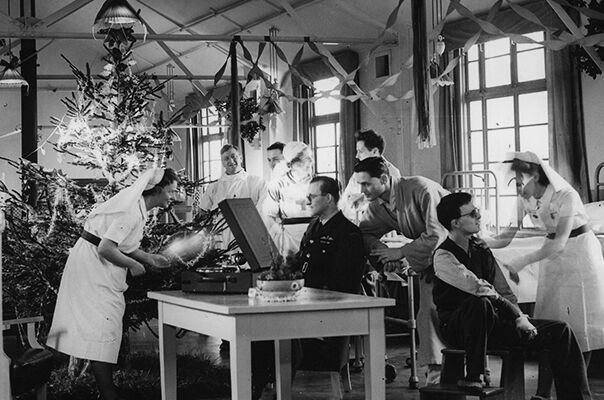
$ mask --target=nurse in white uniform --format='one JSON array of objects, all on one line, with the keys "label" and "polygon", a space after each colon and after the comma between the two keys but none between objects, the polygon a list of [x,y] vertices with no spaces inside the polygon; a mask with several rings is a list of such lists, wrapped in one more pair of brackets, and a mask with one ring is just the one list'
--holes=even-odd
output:
[{"label": "nurse in white uniform", "polygon": [[523,207],[535,225],[546,231],[547,235],[541,248],[527,255],[516,258],[507,263],[506,267],[516,273],[526,265],[540,261],[536,303],[535,304],[534,318],[560,320],[568,323],[574,332],[588,363],[590,351],[604,348],[604,260],[600,243],[589,226],[584,206],[576,190],[548,165],[532,152],[517,152],[508,156],[512,170],[516,172],[519,179]]},{"label": "nurse in white uniform", "polygon": [[137,181],[91,211],[85,223],[82,235],[71,250],[63,273],[51,328],[48,335],[47,345],[61,352],[76,358],[89,360],[103,400],[120,399],[112,380],[112,368],[117,361],[122,335],[122,320],[125,308],[124,292],[127,288],[126,279],[128,271],[134,276],[145,274],[144,264],[157,268],[169,267],[169,261],[165,256],[147,253],[139,249],[149,210],[158,207],[168,207],[176,194],[178,179],[173,169],[154,168],[144,172]]}]

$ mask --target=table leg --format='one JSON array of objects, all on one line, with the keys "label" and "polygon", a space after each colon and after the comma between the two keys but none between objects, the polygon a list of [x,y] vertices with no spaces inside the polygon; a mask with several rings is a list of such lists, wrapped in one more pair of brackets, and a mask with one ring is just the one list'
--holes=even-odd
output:
[{"label": "table leg", "polygon": [[232,399],[241,400],[251,400],[251,391],[252,387],[251,374],[251,341],[243,336],[239,336],[230,342],[230,360],[231,382],[231,387]]},{"label": "table leg", "polygon": [[176,352],[176,327],[163,324],[163,315],[162,304],[159,303],[158,323],[159,345],[160,367],[161,391],[162,400],[176,400],[177,394]]},{"label": "table leg", "polygon": [[365,378],[365,398],[373,400],[385,400],[385,362],[384,364],[385,348],[384,313],[382,308],[377,309],[368,309],[369,329],[369,334],[364,336],[365,350],[365,368],[364,372]]},{"label": "table leg", "polygon": [[292,365],[291,342],[290,338],[285,340],[275,340],[275,358],[276,384],[277,400],[291,400],[292,372]]}]

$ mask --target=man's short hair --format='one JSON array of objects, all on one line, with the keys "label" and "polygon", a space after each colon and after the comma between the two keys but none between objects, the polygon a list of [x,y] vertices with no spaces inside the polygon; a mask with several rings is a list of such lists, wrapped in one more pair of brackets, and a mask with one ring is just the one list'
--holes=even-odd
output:
[{"label": "man's short hair", "polygon": [[232,149],[237,150],[235,151],[239,152],[239,150],[237,146],[230,144],[224,144],[220,150],[220,155],[221,155],[228,151]]},{"label": "man's short hair", "polygon": [[312,178],[311,183],[319,182],[320,183],[319,187],[323,195],[327,194],[331,194],[334,199],[334,202],[337,204],[340,198],[340,188],[338,182],[334,179],[330,177],[326,176],[316,176]]},{"label": "man's short hair", "polygon": [[354,173],[361,172],[366,172],[372,177],[376,178],[380,178],[384,174],[390,176],[388,167],[385,160],[381,157],[368,157],[361,161],[357,162],[354,168]]},{"label": "man's short hair", "polygon": [[384,152],[385,143],[383,137],[372,130],[366,130],[364,131],[360,131],[355,134],[355,141],[363,141],[366,148],[371,151],[376,148],[378,149],[380,155]]},{"label": "man's short hair", "polygon": [[460,208],[465,205],[470,203],[472,200],[472,195],[465,192],[455,192],[443,197],[437,207],[437,217],[439,221],[447,230],[451,231],[451,221],[460,217]]},{"label": "man's short hair", "polygon": [[275,142],[268,147],[267,146],[267,151],[274,150],[278,150],[282,152],[285,145],[284,143],[280,142]]}]

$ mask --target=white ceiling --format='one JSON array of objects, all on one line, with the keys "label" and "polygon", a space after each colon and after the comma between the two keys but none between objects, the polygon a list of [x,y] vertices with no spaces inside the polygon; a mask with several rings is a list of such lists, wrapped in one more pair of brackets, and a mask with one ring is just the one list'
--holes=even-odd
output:
[{"label": "white ceiling", "polygon": [[[141,17],[148,23],[149,31],[159,34],[206,34],[230,36],[235,34],[246,35],[268,35],[270,27],[277,27],[280,36],[295,36],[340,37],[364,39],[376,38],[382,31],[389,15],[397,4],[396,0],[129,0],[133,8],[141,10]],[[84,39],[38,39],[36,44],[38,49],[39,74],[69,74],[68,67],[60,55],[64,55],[80,68],[89,63],[93,72],[99,72],[105,63],[101,60],[105,53],[101,40]],[[44,23],[37,29],[50,32],[90,33],[95,17],[104,0],[35,0],[35,16]],[[214,75],[225,61],[229,42],[214,42],[187,41],[183,42],[164,42],[193,75]],[[166,75],[166,64],[175,65],[175,75],[186,75],[155,40],[138,41],[133,52],[137,70]],[[395,29],[400,32],[409,32],[404,28],[410,25],[410,0],[406,0],[401,8]],[[10,1],[10,17],[19,16],[19,0],[0,0],[0,12],[9,15],[8,5]],[[302,45],[298,43],[278,43],[290,60]],[[472,8],[488,8],[491,1],[472,0],[462,2]],[[291,18],[283,6],[282,1],[287,1],[298,17]],[[256,54],[257,42],[245,42],[252,54]],[[262,67],[268,67],[268,48],[261,60]],[[3,21],[1,30],[19,30],[18,26],[7,26]],[[64,81],[47,81],[58,86],[68,84]],[[332,52],[346,46],[340,45],[328,47]],[[304,58],[316,57],[310,51],[306,51]],[[143,33],[141,25],[135,25],[135,32]],[[348,45],[358,50],[366,45]],[[284,72],[287,66],[280,64],[279,71]],[[18,52],[18,42],[13,51]],[[429,6],[434,0],[426,0]],[[245,62],[241,61],[240,66],[245,67]],[[391,32],[390,39],[396,33]]]}]

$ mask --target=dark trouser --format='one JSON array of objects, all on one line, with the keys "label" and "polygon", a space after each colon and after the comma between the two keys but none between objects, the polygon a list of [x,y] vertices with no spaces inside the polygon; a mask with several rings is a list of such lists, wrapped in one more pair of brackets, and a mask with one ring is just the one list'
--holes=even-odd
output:
[{"label": "dark trouser", "polygon": [[472,296],[463,302],[459,308],[445,317],[441,315],[441,332],[445,340],[451,345],[465,350],[467,375],[470,378],[477,378],[484,372],[485,364],[485,356],[487,348],[500,349],[511,347],[522,347],[536,351],[547,350],[551,355],[551,365],[558,399],[572,400],[577,399],[591,399],[584,361],[573,332],[566,323],[558,321],[534,319],[528,319],[538,329],[538,335],[533,339],[529,340],[519,334],[515,327],[515,321],[502,316],[489,298]]}]

